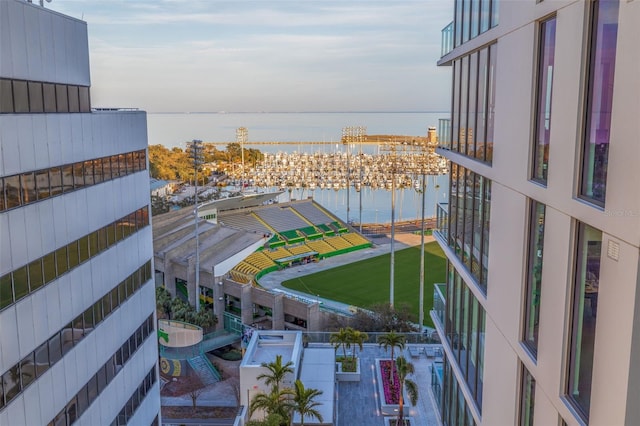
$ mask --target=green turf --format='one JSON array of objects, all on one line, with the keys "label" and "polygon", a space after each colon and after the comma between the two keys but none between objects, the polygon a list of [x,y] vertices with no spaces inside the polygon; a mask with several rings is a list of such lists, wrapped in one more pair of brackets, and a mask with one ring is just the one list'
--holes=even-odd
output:
[{"label": "green turf", "polygon": [[[283,282],[283,287],[364,308],[379,303],[388,303],[390,294],[389,286],[390,276],[390,254],[386,254]],[[420,246],[395,251],[394,303],[396,306],[404,302],[408,303],[413,314],[418,318],[419,300],[419,284]],[[425,244],[424,303],[425,325],[433,327],[429,313],[433,305],[433,284],[446,282],[446,259],[437,242]]]}]

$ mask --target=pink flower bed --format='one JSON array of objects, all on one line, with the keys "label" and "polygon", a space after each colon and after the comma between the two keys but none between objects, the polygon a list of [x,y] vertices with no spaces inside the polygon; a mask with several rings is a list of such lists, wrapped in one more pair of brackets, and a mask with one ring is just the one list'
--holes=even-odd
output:
[{"label": "pink flower bed", "polygon": [[[399,381],[397,373],[394,368],[392,371],[393,362],[390,360],[380,360],[381,375],[383,384],[384,394],[386,404],[399,404],[399,396],[400,390]],[[391,376],[393,370],[394,377],[393,384],[391,381]]]}]

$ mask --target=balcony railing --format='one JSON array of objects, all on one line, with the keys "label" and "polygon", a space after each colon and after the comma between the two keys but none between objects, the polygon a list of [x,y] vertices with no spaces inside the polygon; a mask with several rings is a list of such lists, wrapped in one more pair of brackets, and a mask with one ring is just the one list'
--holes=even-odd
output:
[{"label": "balcony railing", "polygon": [[443,118],[438,120],[438,148],[450,150],[451,148],[451,120],[448,118]]},{"label": "balcony railing", "polygon": [[453,27],[454,22],[452,21],[446,26],[441,30],[441,58],[453,50],[453,33],[454,25]]},{"label": "balcony railing", "polygon": [[444,329],[445,322],[446,304],[446,300],[445,296],[446,292],[446,284],[442,283],[435,283],[434,287],[433,310],[437,317],[440,322],[442,329]]},{"label": "balcony railing", "polygon": [[435,231],[445,243],[448,239],[449,218],[448,211],[448,203],[438,203],[436,211],[436,227]]}]

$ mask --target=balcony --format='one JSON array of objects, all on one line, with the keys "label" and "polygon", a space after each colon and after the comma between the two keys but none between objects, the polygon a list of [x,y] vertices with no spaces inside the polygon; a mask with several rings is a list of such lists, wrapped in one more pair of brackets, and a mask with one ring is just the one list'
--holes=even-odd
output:
[{"label": "balcony", "polygon": [[446,244],[448,237],[449,218],[448,215],[448,203],[438,203],[436,211],[436,226],[435,231],[438,237]]},{"label": "balcony", "polygon": [[451,120],[448,118],[443,118],[438,120],[438,148],[449,150],[451,149]]},{"label": "balcony", "polygon": [[443,57],[449,53],[453,50],[453,38],[454,22],[452,21],[441,30],[441,57]]},{"label": "balcony", "polygon": [[433,311],[440,322],[440,326],[444,331],[446,308],[446,300],[445,296],[446,292],[446,284],[442,283],[435,283],[434,286]]}]

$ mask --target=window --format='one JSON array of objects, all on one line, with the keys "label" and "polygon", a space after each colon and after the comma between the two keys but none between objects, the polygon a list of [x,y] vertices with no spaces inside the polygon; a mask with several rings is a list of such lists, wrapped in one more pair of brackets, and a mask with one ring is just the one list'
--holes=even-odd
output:
[{"label": "window", "polygon": [[540,43],[540,47],[538,55],[538,67],[536,101],[537,105],[535,119],[535,143],[532,179],[546,185],[548,172],[549,150],[551,117],[553,74],[554,66],[555,46],[556,18],[554,17],[541,23],[539,35]]},{"label": "window", "polygon": [[43,95],[42,87],[42,83],[38,82],[28,82],[29,98],[29,107],[31,113],[38,112],[44,112]]},{"label": "window", "polygon": [[79,89],[79,102],[80,112],[91,112],[90,100],[89,91],[89,87],[84,86],[80,86]]},{"label": "window", "polygon": [[545,205],[532,200],[531,206],[529,226],[528,276],[526,281],[524,331],[523,341],[534,356],[537,354],[539,318],[541,294],[541,282],[543,262],[544,229],[545,223]]},{"label": "window", "polygon": [[523,364],[522,369],[520,397],[521,399],[519,426],[533,426],[534,422],[535,389],[536,381]]},{"label": "window", "polygon": [[447,315],[445,325],[445,332],[453,353],[476,403],[480,409],[482,405],[483,369],[484,350],[485,312],[480,304],[451,263],[449,262],[447,280],[447,301],[446,305]]},{"label": "window", "polygon": [[29,264],[29,271],[30,291],[34,291],[40,287],[44,284],[44,278],[42,266],[42,259],[37,259]]},{"label": "window", "polygon": [[35,184],[35,178],[33,172],[21,174],[21,177],[22,203],[25,204],[33,202],[37,200]]},{"label": "window", "polygon": [[586,127],[583,141],[581,195],[600,206],[604,206],[606,191],[607,172],[615,67],[619,5],[617,0],[596,0],[591,3],[592,11],[590,50],[587,97],[586,102]]},{"label": "window", "polygon": [[70,85],[71,86],[67,86],[68,94],[69,108],[69,112],[80,112],[79,105],[78,88],[79,87]]},{"label": "window", "polygon": [[572,319],[569,370],[567,388],[567,396],[582,416],[584,420],[588,420],[590,401],[593,365],[593,358],[598,296],[599,290],[600,263],[602,232],[583,223],[579,223],[577,240],[573,298],[572,303]]},{"label": "window", "polygon": [[13,296],[12,279],[12,274],[8,273],[0,278],[0,309],[2,309],[7,306],[8,306],[14,302]]},{"label": "window", "polygon": [[19,175],[14,175],[12,176],[8,176],[4,178],[5,203],[7,209],[13,208],[21,205],[20,177]]},{"label": "window", "polygon": [[73,191],[74,187],[73,164],[63,166],[61,169],[62,173],[62,180],[63,192],[68,192]]},{"label": "window", "polygon": [[55,254],[56,258],[56,270],[58,276],[63,274],[69,269],[68,262],[67,247],[65,246],[56,250]]},{"label": "window", "polygon": [[48,170],[41,170],[36,172],[35,171],[35,176],[37,192],[37,199],[40,200],[44,199],[49,198],[51,194],[50,192],[49,181],[50,183]]},{"label": "window", "polygon": [[50,192],[51,196],[59,195],[63,192],[63,188],[62,169],[59,167],[54,167],[49,170],[49,176]]},{"label": "window", "polygon": [[44,113],[45,112],[49,113],[57,111],[56,102],[55,85],[53,84],[44,83],[43,86],[44,109]]},{"label": "window", "polygon": [[28,113],[29,111],[28,85],[26,81],[13,81],[14,112],[19,113]]},{"label": "window", "polygon": [[14,295],[16,302],[29,293],[28,276],[27,266],[24,266],[13,271]]},{"label": "window", "polygon": [[65,85],[59,84],[55,85],[56,96],[57,112],[69,112],[68,98],[67,89]]},{"label": "window", "polygon": [[4,179],[0,177],[0,211],[2,211],[6,209],[5,199],[4,190]]},{"label": "window", "polygon": [[0,113],[13,113],[13,93],[12,84],[11,80],[5,79],[0,79]]}]

